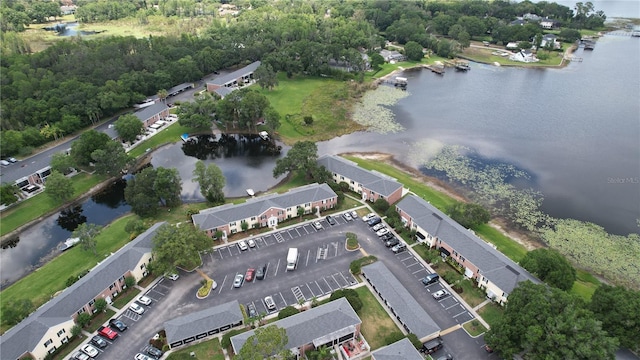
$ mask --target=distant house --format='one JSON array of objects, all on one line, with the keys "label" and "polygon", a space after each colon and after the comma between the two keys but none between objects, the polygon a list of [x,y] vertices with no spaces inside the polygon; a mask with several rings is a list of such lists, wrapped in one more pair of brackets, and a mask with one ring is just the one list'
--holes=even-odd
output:
[{"label": "distant house", "polygon": [[518,52],[509,56],[509,59],[513,61],[524,62],[526,63],[537,62],[539,61],[535,56],[529,49],[524,49],[526,50],[521,50]]},{"label": "distant house", "polygon": [[147,266],[151,260],[152,240],[157,230],[163,223],[157,223],[130,242],[116,253],[107,258],[74,284],[42,306],[20,323],[0,337],[0,359],[18,359],[26,356],[38,360],[44,359],[63,344],[68,342],[71,336],[71,330],[75,323],[75,318],[80,314],[97,312],[94,306],[96,299],[103,298],[110,304],[126,287],[125,278],[131,276],[137,281],[147,274]]},{"label": "distant house", "polygon": [[508,50],[516,50],[520,48],[516,42],[510,42],[504,47]]},{"label": "distant house", "polygon": [[549,44],[551,44],[552,48],[555,49],[560,49],[562,45],[558,40],[557,42],[557,36],[554,34],[545,34],[542,39],[540,46],[541,48],[545,48]]},{"label": "distant house", "polygon": [[243,86],[251,84],[254,80],[254,71],[262,64],[259,60],[244,67],[229,74],[220,76],[210,82],[207,82],[206,86],[208,92],[214,92],[223,98],[231,92]]},{"label": "distant house", "polygon": [[522,16],[523,21],[524,20],[536,22],[540,21],[543,18],[535,14],[529,13],[527,13]]},{"label": "distant house", "polygon": [[[336,344],[340,347],[342,358],[350,359],[348,351],[342,344],[351,342],[360,336],[361,320],[345,298],[341,298],[275,322],[269,325],[274,325],[285,330],[289,340],[284,349],[290,349],[298,359],[305,359],[305,352],[327,346],[332,347]],[[232,337],[231,342],[234,353],[238,354],[249,338],[255,334],[255,329]]]},{"label": "distant house", "polygon": [[247,223],[248,228],[267,227],[275,227],[278,223],[298,216],[298,208],[302,208],[305,215],[318,210],[324,210],[334,208],[337,203],[337,194],[326,184],[320,184],[316,183],[292,189],[283,194],[273,194],[252,198],[241,204],[228,204],[203,210],[198,214],[192,215],[193,223],[212,237],[219,231],[226,235],[233,234],[242,230],[242,223]]},{"label": "distant house", "polygon": [[559,21],[552,19],[546,18],[542,18],[544,19],[541,19],[539,24],[543,29],[547,29],[547,30],[559,28],[561,24]]},{"label": "distant house", "polygon": [[402,61],[406,60],[406,57],[402,54],[397,51],[393,50],[389,50],[383,49],[379,53],[384,59],[387,62],[396,61],[394,62]]},{"label": "distant house", "polygon": [[149,128],[155,123],[159,121],[163,120],[167,118],[169,114],[169,107],[162,101],[156,101],[150,106],[145,107],[133,113],[142,123],[145,129]]},{"label": "distant house", "polygon": [[337,183],[348,183],[351,191],[361,194],[363,200],[367,200],[373,202],[380,198],[386,200],[389,204],[393,204],[403,196],[404,187],[394,179],[388,176],[375,171],[369,171],[359,167],[356,163],[337,156],[330,156],[326,155],[318,159],[318,164],[323,166],[327,170],[332,173],[333,180]]},{"label": "distant house", "polygon": [[478,237],[471,231],[463,227],[426,201],[415,195],[409,195],[402,199],[396,206],[396,210],[400,215],[403,222],[409,229],[416,231],[416,239],[429,247],[438,249],[443,257],[448,257],[461,266],[466,277],[475,279],[479,287],[485,290],[487,297],[501,304],[505,303],[509,294],[517,287],[520,282],[528,280],[537,283],[541,282],[524,269]]}]

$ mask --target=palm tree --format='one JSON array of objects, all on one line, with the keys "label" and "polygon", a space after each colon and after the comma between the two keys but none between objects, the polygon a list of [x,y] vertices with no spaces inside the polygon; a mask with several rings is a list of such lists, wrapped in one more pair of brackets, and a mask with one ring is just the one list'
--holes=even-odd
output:
[{"label": "palm tree", "polygon": [[168,93],[166,89],[160,89],[157,94],[157,95],[161,101],[165,102],[167,97],[168,97]]}]

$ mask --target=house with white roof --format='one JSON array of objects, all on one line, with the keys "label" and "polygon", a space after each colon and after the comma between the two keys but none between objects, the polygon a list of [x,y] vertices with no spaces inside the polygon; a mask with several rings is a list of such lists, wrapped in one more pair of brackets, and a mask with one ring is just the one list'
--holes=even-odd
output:
[{"label": "house with white roof", "polygon": [[[305,359],[305,352],[325,346],[340,346],[342,358],[350,359],[350,355],[341,344],[352,342],[360,336],[361,319],[345,298],[341,298],[322,305],[288,317],[268,325],[274,325],[285,330],[288,340],[285,349],[290,349],[297,358]],[[231,342],[234,353],[238,354],[249,338],[255,334],[255,329],[232,337]]]},{"label": "house with white roof", "polygon": [[70,340],[72,328],[75,324],[75,318],[80,314],[97,312],[94,306],[96,299],[103,298],[110,304],[122,291],[126,289],[125,278],[131,276],[137,281],[143,278],[147,273],[146,267],[151,260],[152,240],[157,230],[165,222],[157,223],[91,270],[82,278],[46,303],[25,319],[0,337],[0,359],[18,359],[28,356],[36,360],[44,359],[62,345]]},{"label": "house with white roof", "polygon": [[412,230],[416,230],[416,239],[430,247],[438,249],[443,257],[449,257],[462,267],[465,276],[476,280],[479,287],[485,290],[487,297],[501,304],[505,303],[509,294],[517,287],[520,282],[529,280],[535,283],[541,282],[523,268],[481,239],[476,236],[473,232],[463,227],[426,201],[412,194],[402,199],[395,207],[405,225]]},{"label": "house with white roof", "polygon": [[305,214],[334,208],[337,204],[337,194],[326,184],[319,184],[315,183],[292,189],[283,194],[271,194],[250,199],[241,204],[227,204],[203,210],[192,216],[193,223],[212,237],[220,230],[226,236],[242,230],[242,223],[247,223],[248,228],[268,227],[274,227],[281,222],[299,216],[298,209],[302,208]]},{"label": "house with white roof", "polygon": [[208,92],[214,92],[223,98],[233,91],[243,86],[251,84],[254,80],[254,71],[261,65],[261,61],[256,61],[244,67],[229,74],[220,76],[216,78],[211,82],[207,82],[206,87]]},{"label": "house with white roof", "polygon": [[526,50],[521,50],[509,56],[509,60],[528,63],[534,62],[538,62],[540,60],[535,57],[535,55],[528,49],[524,49]]},{"label": "house with white roof", "polygon": [[404,192],[403,185],[393,178],[375,171],[369,171],[359,167],[356,163],[338,156],[327,155],[318,159],[317,163],[322,166],[332,174],[333,180],[337,183],[348,183],[351,191],[361,194],[363,200],[367,200],[373,202],[380,198],[386,200],[389,204],[393,204],[403,196]]},{"label": "house with white roof", "polygon": [[545,34],[542,38],[541,42],[540,47],[543,48],[547,47],[547,45],[551,46],[552,49],[560,49],[561,47],[561,43],[557,40],[557,36],[554,34]]}]

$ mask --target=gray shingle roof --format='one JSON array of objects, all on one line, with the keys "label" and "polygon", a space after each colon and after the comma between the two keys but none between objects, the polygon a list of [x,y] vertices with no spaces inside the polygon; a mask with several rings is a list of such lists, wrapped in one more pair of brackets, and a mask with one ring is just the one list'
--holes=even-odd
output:
[{"label": "gray shingle roof", "polygon": [[198,214],[191,215],[193,222],[202,230],[213,229],[237,221],[255,216],[259,216],[270,208],[285,209],[308,203],[337,197],[334,191],[326,184],[319,184],[315,183],[293,189],[283,194],[271,194],[250,199],[245,203],[236,205],[228,204],[203,210]]},{"label": "gray shingle roof", "polygon": [[236,80],[241,77],[253,72],[261,65],[261,61],[256,61],[244,67],[229,74],[218,77],[209,83],[219,85],[224,85],[228,83]]},{"label": "gray shingle roof", "polygon": [[415,334],[418,338],[422,338],[433,335],[441,330],[435,322],[383,263],[381,260],[362,268],[362,272],[367,279],[377,290],[397,315],[400,321],[406,325],[410,332]]},{"label": "gray shingle roof", "polygon": [[453,248],[457,252],[480,269],[480,273],[508,294],[522,281],[529,280],[535,283],[540,283],[540,281],[524,269],[468,230],[424,200],[414,195],[409,195],[400,201],[396,206],[411,217],[416,224]]},{"label": "gray shingle roof", "polygon": [[127,244],[115,254],[109,257],[70,287],[38,309],[27,318],[3,335],[0,339],[0,359],[16,359],[25,352],[33,350],[49,328],[70,320],[75,313],[111,284],[136,266],[145,252],[150,252],[152,246],[151,241],[157,230],[164,222],[156,224]]},{"label": "gray shingle roof", "polygon": [[403,339],[387,346],[372,352],[372,358],[375,360],[425,360],[422,356],[409,340],[407,338],[403,338]]},{"label": "gray shingle roof", "polygon": [[[330,334],[347,328],[351,328],[361,324],[361,320],[345,298],[341,298],[300,313],[275,322],[271,324],[285,329],[289,341],[286,346],[287,349],[293,349],[311,343],[315,340]],[[249,337],[255,334],[254,330],[237,335],[231,338],[232,345],[235,353],[238,353]]]},{"label": "gray shingle roof", "polygon": [[167,341],[169,344],[189,338],[216,329],[229,325],[235,324],[243,320],[243,316],[238,301],[234,300],[220,305],[172,319],[164,323],[164,329],[166,333]]},{"label": "gray shingle roof", "polygon": [[156,101],[153,105],[143,108],[135,112],[134,114],[139,120],[143,122],[169,108],[164,102],[160,101]]},{"label": "gray shingle roof", "polygon": [[217,89],[214,92],[224,98],[226,96],[235,90],[234,88],[225,87],[221,87]]},{"label": "gray shingle roof", "polygon": [[359,167],[356,163],[337,156],[326,155],[318,159],[318,164],[323,166],[329,171],[353,180],[361,184],[368,189],[387,197],[400,188],[402,188],[402,185],[394,179],[383,174],[373,171],[369,171]]}]

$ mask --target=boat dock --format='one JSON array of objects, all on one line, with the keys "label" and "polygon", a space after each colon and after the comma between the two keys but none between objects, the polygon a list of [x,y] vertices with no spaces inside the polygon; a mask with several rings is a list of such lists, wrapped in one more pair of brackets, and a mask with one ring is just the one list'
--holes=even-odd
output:
[{"label": "boat dock", "polygon": [[439,63],[441,64],[423,65],[423,67],[430,70],[435,73],[439,75],[443,75],[445,72],[445,68],[444,64],[443,64]]},{"label": "boat dock", "polygon": [[456,70],[465,72],[470,70],[470,67],[468,62],[463,60],[457,60],[454,65]]}]

